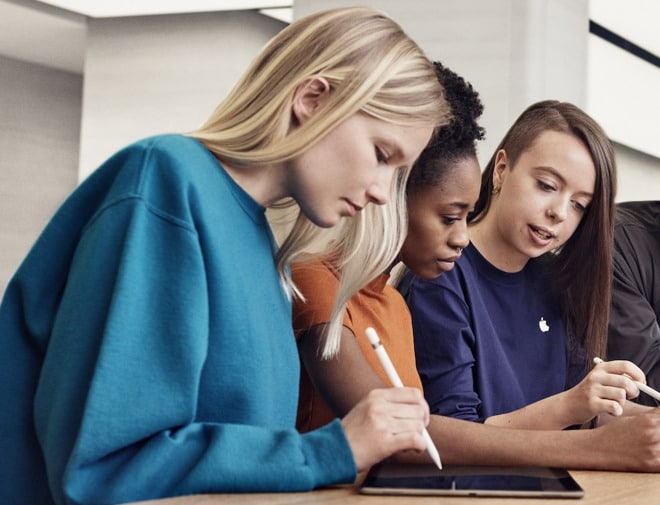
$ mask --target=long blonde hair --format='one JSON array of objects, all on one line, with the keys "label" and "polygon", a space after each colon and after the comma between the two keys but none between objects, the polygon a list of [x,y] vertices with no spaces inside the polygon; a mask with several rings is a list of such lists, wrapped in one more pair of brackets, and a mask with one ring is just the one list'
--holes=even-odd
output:
[{"label": "long blonde hair", "polygon": [[[328,10],[310,15],[291,24],[273,38],[251,64],[231,92],[202,126],[191,134],[219,158],[236,167],[281,163],[297,156],[350,116],[360,111],[394,124],[439,127],[448,121],[448,108],[431,62],[395,21],[377,10],[361,7]],[[406,232],[404,190],[409,171],[402,171],[393,181],[391,203],[378,211],[375,205],[368,205],[357,218],[342,221],[331,235],[352,253],[341,262],[342,275],[327,348],[330,355],[337,351],[344,303],[384,268],[382,264],[393,261]],[[277,270],[288,293],[299,294],[291,280],[288,265],[329,236],[299,212],[290,232],[283,241],[276,257]],[[298,128],[292,128],[291,110],[292,98],[297,87],[311,76],[321,76],[329,82],[332,91],[317,114]],[[370,231],[378,225],[380,235],[373,239]],[[290,200],[279,204],[294,204]]]},{"label": "long blonde hair", "polygon": [[[340,224],[322,233],[315,233],[300,256],[305,261],[311,261],[318,258],[329,259],[340,275],[340,280],[333,309],[328,323],[325,328],[326,334],[324,344],[320,350],[323,358],[330,358],[338,352],[345,308],[350,299],[368,283],[390,267],[394,262],[404,242],[407,232],[407,216],[405,200],[405,181],[408,175],[406,171],[397,171],[394,176],[387,205],[369,205],[353,218],[342,220]],[[304,295],[298,294],[304,301]]]}]

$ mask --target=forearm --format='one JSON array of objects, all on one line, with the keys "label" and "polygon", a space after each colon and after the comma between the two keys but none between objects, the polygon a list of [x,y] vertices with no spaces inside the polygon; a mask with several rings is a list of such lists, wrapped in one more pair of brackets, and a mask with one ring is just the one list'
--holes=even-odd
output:
[{"label": "forearm", "polygon": [[[542,464],[543,458],[538,458],[555,442],[544,432],[535,432],[497,427],[448,417],[432,415],[428,430],[437,447],[443,462],[447,464],[476,465],[529,465]],[[530,444],[533,440],[538,444],[530,451]]]},{"label": "forearm", "polygon": [[337,417],[344,417],[370,390],[386,387],[367,362],[355,340],[353,333],[346,326],[342,330],[340,350],[337,356],[330,359],[323,359],[318,351],[324,339],[325,325],[317,325],[306,332],[304,336],[299,340],[298,347],[304,365],[314,386],[319,392],[328,406]]},{"label": "forearm", "polygon": [[[658,446],[657,437],[652,434],[654,427],[647,433],[646,426],[654,416],[644,420],[640,418],[615,419],[611,426],[594,429],[570,430],[528,430],[504,428],[432,414],[428,430],[439,452],[443,464],[466,465],[541,466],[613,471],[636,471],[655,472],[660,471],[660,462],[654,458],[648,448]],[[430,463],[427,453],[406,452],[397,455],[396,460],[410,463]],[[634,434],[639,429],[643,434]]]},{"label": "forearm", "polygon": [[[591,448],[588,442],[589,436],[588,431],[531,430],[504,428],[432,414],[428,430],[439,452],[443,464],[468,465],[533,466],[559,466],[568,467],[575,463],[585,468],[592,467],[599,460],[596,456],[597,450]],[[408,453],[397,454],[397,460],[412,463],[428,462],[428,456],[424,453]],[[579,454],[575,454],[574,447],[579,443],[584,449]]]},{"label": "forearm", "polygon": [[572,425],[584,423],[585,419],[578,419],[578,417],[573,411],[569,396],[566,391],[552,396],[536,402],[514,411],[490,417],[486,419],[485,424],[495,427],[500,427],[527,430],[560,430]]}]

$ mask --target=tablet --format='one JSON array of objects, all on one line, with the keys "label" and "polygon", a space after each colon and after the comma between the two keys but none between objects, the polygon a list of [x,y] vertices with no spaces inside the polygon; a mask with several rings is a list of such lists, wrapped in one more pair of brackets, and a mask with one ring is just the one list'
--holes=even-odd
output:
[{"label": "tablet", "polygon": [[431,495],[454,496],[490,496],[560,498],[582,498],[585,492],[566,470],[554,468],[519,467],[465,466],[446,466],[441,470],[433,465],[382,463],[372,467],[360,485],[360,492],[367,494],[392,495]]}]

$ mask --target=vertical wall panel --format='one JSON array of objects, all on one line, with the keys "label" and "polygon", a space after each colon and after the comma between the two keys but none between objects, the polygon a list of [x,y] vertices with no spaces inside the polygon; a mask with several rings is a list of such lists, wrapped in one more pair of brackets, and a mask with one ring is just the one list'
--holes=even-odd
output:
[{"label": "vertical wall panel", "polygon": [[0,294],[4,291],[8,280],[50,216],[77,183],[78,151],[81,105],[82,79],[80,75],[6,58],[0,57]]},{"label": "vertical wall panel", "polygon": [[80,101],[83,78],[79,75],[6,58],[0,56],[0,283],[0,293],[4,292],[8,280],[48,219],[65,197],[76,186],[78,163],[78,140],[80,132]]},{"label": "vertical wall panel", "polygon": [[193,129],[203,122],[233,86],[240,75],[269,39],[282,29],[285,24],[252,11],[230,11],[211,13],[90,20],[88,27],[88,45],[86,54],[80,165],[81,180],[119,148],[139,138],[165,132],[183,132]]},{"label": "vertical wall panel", "polygon": [[625,145],[615,142],[614,147],[618,170],[618,182],[617,201],[660,200],[660,159],[631,148]]}]

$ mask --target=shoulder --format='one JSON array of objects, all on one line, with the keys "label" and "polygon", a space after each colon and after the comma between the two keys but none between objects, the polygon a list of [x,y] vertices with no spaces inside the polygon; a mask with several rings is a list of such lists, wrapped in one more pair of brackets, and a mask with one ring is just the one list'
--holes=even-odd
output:
[{"label": "shoulder", "polygon": [[641,201],[637,202],[624,202],[617,204],[617,209],[615,231],[615,261],[627,261],[627,257],[647,254],[651,257],[660,256],[660,201]]},{"label": "shoulder", "polygon": [[141,187],[160,180],[167,180],[171,183],[177,183],[182,179],[190,178],[194,173],[203,171],[203,167],[219,166],[212,154],[196,139],[177,134],[166,134],[147,137],[127,145],[108,158],[90,177],[90,179],[109,178],[114,182],[124,182],[117,188],[124,191],[139,192]]},{"label": "shoulder", "polygon": [[405,300],[413,313],[420,307],[428,307],[432,312],[440,314],[448,309],[448,307],[456,305],[464,308],[470,292],[474,287],[470,280],[472,276],[468,275],[468,279],[465,278],[465,270],[457,264],[465,259],[463,257],[452,269],[433,279],[425,279],[414,276],[405,294]]},{"label": "shoulder", "polygon": [[296,297],[293,302],[293,325],[297,336],[314,325],[330,321],[331,314],[335,303],[339,282],[336,271],[328,263],[320,261],[296,263],[291,265],[291,273],[293,282],[302,295],[303,299]]},{"label": "shoulder", "polygon": [[657,231],[660,230],[660,200],[658,201],[639,201],[621,202],[617,204],[616,211],[616,229],[637,228],[644,228]]},{"label": "shoulder", "polygon": [[159,171],[165,173],[169,171],[175,174],[195,173],[205,166],[212,166],[216,168],[219,164],[209,150],[196,139],[178,134],[164,134],[141,139],[127,146],[117,155],[127,158],[134,159],[144,166],[158,166]]},{"label": "shoulder", "polygon": [[294,282],[306,297],[307,295],[306,291],[315,292],[332,285],[338,285],[339,281],[338,271],[329,262],[320,260],[314,260],[312,261],[298,262],[291,264],[291,275]]},{"label": "shoulder", "polygon": [[203,144],[194,138],[180,134],[161,134],[142,138],[126,146],[125,150],[139,151],[151,153],[155,155],[171,156],[175,156],[180,153],[185,154],[190,154],[205,155],[210,153]]},{"label": "shoulder", "polygon": [[89,199],[99,196],[97,217],[110,209],[135,205],[143,205],[156,215],[190,226],[193,220],[192,215],[210,201],[214,206],[228,199],[218,193],[230,187],[219,178],[219,165],[211,153],[196,139],[176,134],[168,134],[144,138],[126,146],[109,158],[81,185],[80,198]]}]

